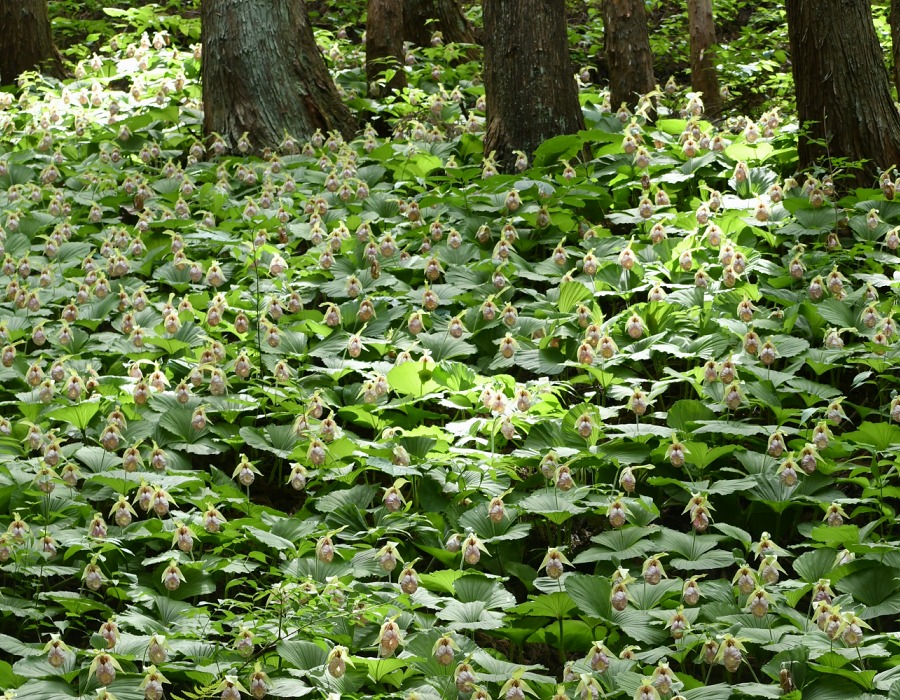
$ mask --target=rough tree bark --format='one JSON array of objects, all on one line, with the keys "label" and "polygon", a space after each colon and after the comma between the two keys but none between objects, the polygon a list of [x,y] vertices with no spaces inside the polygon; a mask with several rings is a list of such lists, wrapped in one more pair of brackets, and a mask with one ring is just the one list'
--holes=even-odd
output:
[{"label": "rough tree bark", "polygon": [[891,0],[890,5],[889,23],[891,32],[892,48],[893,76],[894,84],[900,99],[900,0]]},{"label": "rough tree bark", "polygon": [[484,0],[485,51],[484,68],[487,118],[485,154],[496,151],[497,161],[504,169],[511,170],[516,158],[515,149],[531,154],[543,140],[562,134],[572,133],[584,128],[584,121],[577,94],[577,88],[568,49],[565,3],[554,0]]},{"label": "rough tree bark", "polygon": [[0,84],[12,84],[23,71],[41,70],[44,74],[59,78],[65,77],[65,69],[61,57],[52,40],[51,27],[48,11],[47,0],[0,0]]},{"label": "rough tree bark", "polygon": [[879,169],[900,163],[900,116],[893,104],[884,57],[875,32],[868,0],[787,0],[786,5],[792,65],[800,124],[808,128],[799,140],[799,157],[801,166],[827,162],[831,159],[867,160],[863,169],[856,172],[858,183],[871,185]]},{"label": "rough tree bark", "polygon": [[610,103],[614,112],[624,103],[631,109],[637,104],[639,96],[652,92],[655,86],[652,55],[650,47],[646,10],[643,0],[604,0],[602,8],[603,14],[606,59],[610,78]]},{"label": "rough tree bark", "polygon": [[430,46],[434,32],[440,32],[444,43],[478,43],[475,30],[464,14],[458,0],[403,0],[403,10],[402,39],[418,46]]},{"label": "rough tree bark", "polygon": [[406,75],[403,66],[404,57],[402,28],[403,22],[403,0],[369,0],[368,5],[366,31],[366,71],[369,94],[374,97],[382,96],[382,88],[378,76],[386,70],[393,69],[396,73],[386,86],[387,91],[400,90],[407,85]]},{"label": "rough tree bark", "polygon": [[691,82],[693,91],[702,93],[706,116],[717,117],[723,110],[715,61],[716,31],[713,16],[712,0],[687,0],[690,41]]},{"label": "rough tree bark", "polygon": [[205,113],[204,130],[207,135],[218,133],[234,147],[246,131],[252,148],[257,151],[280,144],[287,133],[298,139],[307,138],[317,130],[341,132],[347,138],[355,131],[349,109],[343,104],[314,39],[303,0],[203,0],[201,7],[203,65],[202,80]]}]

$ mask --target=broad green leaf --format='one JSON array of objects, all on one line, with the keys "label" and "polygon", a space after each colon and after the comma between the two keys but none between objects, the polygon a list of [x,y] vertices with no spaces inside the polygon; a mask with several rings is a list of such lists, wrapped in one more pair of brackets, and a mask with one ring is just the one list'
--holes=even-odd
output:
[{"label": "broad green leaf", "polygon": [[860,532],[858,527],[854,525],[844,525],[836,527],[822,525],[812,529],[810,536],[814,541],[835,545],[844,544],[855,544],[859,542],[860,536]]},{"label": "broad green leaf", "polygon": [[264,545],[272,547],[279,551],[288,550],[295,550],[295,544],[289,540],[258,528],[246,525],[242,529],[249,534],[255,539]]},{"label": "broad green leaf", "polygon": [[844,301],[839,301],[835,299],[826,299],[814,307],[828,324],[837,328],[856,328],[856,315],[851,306]]},{"label": "broad green leaf", "polygon": [[584,575],[575,575],[567,577],[565,584],[566,591],[571,597],[580,611],[586,616],[608,620],[613,612],[610,601],[611,587],[609,579],[605,577]]},{"label": "broad green leaf", "polygon": [[565,618],[576,606],[568,594],[563,592],[545,594],[534,598],[524,603],[517,606],[513,609],[518,615],[527,616],[550,617],[560,619]]},{"label": "broad green leaf", "polygon": [[304,697],[315,690],[315,686],[308,686],[299,679],[288,677],[270,677],[271,683],[268,688],[269,692],[274,696],[288,698]]},{"label": "broad green leaf", "polygon": [[742,422],[734,421],[712,420],[704,420],[700,421],[700,426],[694,430],[694,435],[711,433],[714,434],[745,437],[762,434],[766,434],[767,431],[762,427]]},{"label": "broad green leaf", "polygon": [[900,427],[884,422],[874,423],[866,421],[861,424],[857,430],[844,434],[844,438],[869,447],[881,452],[900,446]]},{"label": "broad green leaf", "polygon": [[359,508],[363,508],[368,506],[378,489],[374,486],[358,485],[347,489],[335,490],[317,500],[317,507],[320,512],[328,513],[344,506],[351,505]]},{"label": "broad green leaf", "polygon": [[469,629],[482,630],[498,629],[504,625],[504,613],[488,609],[486,603],[478,601],[464,603],[457,601],[451,601],[443,609],[437,612],[437,618],[445,623],[450,630],[461,631]]},{"label": "broad green leaf", "polygon": [[100,409],[99,401],[85,400],[87,401],[81,401],[74,405],[57,409],[47,414],[49,418],[65,422],[82,431],[86,430],[91,421]]},{"label": "broad green leaf", "polygon": [[853,700],[862,696],[862,691],[858,684],[848,679],[824,676],[816,679],[803,688],[802,700]]},{"label": "broad green leaf", "polygon": [[454,583],[457,579],[464,575],[463,572],[456,569],[444,569],[430,573],[424,573],[419,576],[421,585],[430,590],[455,595]]},{"label": "broad green leaf", "polygon": [[291,425],[269,425],[260,430],[247,426],[240,428],[240,434],[250,447],[271,453],[284,459],[289,457],[298,442],[298,438]]},{"label": "broad green leaf", "polygon": [[546,488],[533,493],[517,503],[519,508],[529,513],[533,513],[542,515],[558,525],[563,523],[571,517],[587,511],[587,506],[580,505],[576,502],[586,493],[587,489],[574,489],[570,491],[561,491],[555,488]]},{"label": "broad green leaf", "polygon": [[656,529],[651,527],[641,527],[631,525],[602,533],[592,538],[592,542],[598,545],[581,551],[574,560],[576,564],[600,561],[625,561],[647,555],[656,546],[649,537]]},{"label": "broad green leaf", "polygon": [[439,385],[431,379],[434,369],[434,365],[417,362],[407,362],[390,370],[387,376],[388,382],[393,390],[402,396],[421,397],[439,389]]},{"label": "broad green leaf", "polygon": [[567,314],[573,312],[576,307],[580,304],[591,298],[591,293],[589,289],[579,282],[574,281],[572,282],[565,282],[560,285],[559,298],[557,303],[557,307],[560,313]]},{"label": "broad green leaf", "polygon": [[687,433],[693,428],[693,424],[698,421],[714,419],[714,414],[702,401],[683,399],[674,403],[667,413],[667,424],[672,428],[681,433]]},{"label": "broad green leaf", "polygon": [[328,653],[326,649],[310,641],[302,640],[288,640],[278,643],[276,650],[280,657],[295,668],[302,670],[310,670],[325,664]]},{"label": "broad green leaf", "polygon": [[456,599],[461,602],[483,602],[489,609],[503,609],[515,604],[515,599],[498,581],[476,573],[469,573],[456,579],[454,585]]},{"label": "broad green leaf", "polygon": [[702,687],[694,688],[684,691],[683,694],[686,700],[728,700],[732,695],[732,688],[725,684],[719,683]]}]

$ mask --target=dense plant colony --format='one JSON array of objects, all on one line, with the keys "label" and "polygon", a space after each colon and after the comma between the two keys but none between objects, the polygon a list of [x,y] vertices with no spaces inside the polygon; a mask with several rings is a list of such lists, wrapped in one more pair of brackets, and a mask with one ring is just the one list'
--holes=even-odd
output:
[{"label": "dense plant colony", "polygon": [[827,699],[898,696],[900,562],[894,509],[900,441],[895,309],[900,215],[891,171],[873,188],[839,196],[840,173],[793,173],[793,132],[776,112],[713,126],[703,120],[702,102],[672,85],[659,97],[658,122],[610,110],[595,87],[582,85],[588,131],[549,141],[513,175],[499,174],[481,147],[483,92],[453,46],[418,50],[409,56],[411,88],[394,102],[364,100],[359,49],[350,41],[319,36],[351,104],[392,124],[393,139],[379,139],[370,127],[349,143],[329,133],[284,143],[264,158],[224,155],[226,143],[199,140],[199,55],[154,34],[120,36],[63,85],[26,77],[17,93],[1,94],[0,217],[0,611],[0,686],[21,700],[238,697],[584,698],[723,700],[733,695]]}]

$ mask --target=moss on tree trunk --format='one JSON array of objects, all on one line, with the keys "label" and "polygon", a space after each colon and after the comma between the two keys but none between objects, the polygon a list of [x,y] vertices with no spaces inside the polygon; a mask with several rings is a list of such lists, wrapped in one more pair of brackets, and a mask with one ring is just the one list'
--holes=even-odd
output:
[{"label": "moss on tree trunk", "polygon": [[307,138],[317,130],[339,132],[348,138],[355,130],[351,114],[339,95],[312,33],[303,0],[206,0],[202,3],[203,51],[202,79],[204,95],[204,130],[206,134],[219,133],[234,147],[243,133],[247,133],[252,148],[257,151],[278,146],[287,134],[299,139]]}]

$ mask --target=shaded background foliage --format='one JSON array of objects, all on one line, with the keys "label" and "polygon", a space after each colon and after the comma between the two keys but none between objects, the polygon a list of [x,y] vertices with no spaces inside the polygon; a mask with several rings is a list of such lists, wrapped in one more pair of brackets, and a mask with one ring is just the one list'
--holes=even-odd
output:
[{"label": "shaded background foliage", "polygon": [[[381,140],[370,127],[348,142],[330,133],[284,143],[265,159],[224,153],[242,145],[203,140],[197,18],[139,5],[69,21],[77,69],[65,88],[29,75],[4,105],[0,189],[2,235],[0,508],[3,513],[0,684],[21,698],[98,697],[172,697],[299,696],[494,697],[732,697],[870,698],[896,695],[899,597],[895,523],[900,440],[895,309],[900,219],[892,176],[838,195],[839,171],[796,172],[796,126],[783,99],[784,27],[741,6],[722,27],[724,81],[733,89],[728,120],[716,125],[702,119],[682,86],[660,95],[658,120],[649,124],[609,108],[590,71],[579,92],[587,129],[546,141],[514,175],[497,174],[483,151],[484,108],[477,66],[448,46],[414,48],[407,97],[376,102],[367,96],[359,41],[361,5],[322,6],[317,38],[351,109],[386,121],[394,138]],[[658,8],[651,12],[656,60],[682,81],[683,20]],[[595,7],[572,5],[575,66],[599,65]],[[764,48],[750,32],[769,26]]]}]

